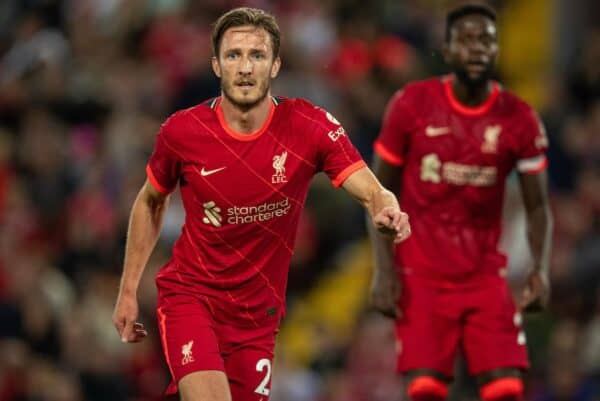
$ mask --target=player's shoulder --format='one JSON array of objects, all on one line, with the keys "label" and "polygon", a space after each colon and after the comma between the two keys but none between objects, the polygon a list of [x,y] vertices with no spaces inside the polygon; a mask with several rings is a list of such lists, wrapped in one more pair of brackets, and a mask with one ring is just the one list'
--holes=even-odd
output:
[{"label": "player's shoulder", "polygon": [[279,98],[286,100],[280,104],[284,106],[284,107],[292,111],[296,111],[309,114],[313,114],[319,107],[308,100],[303,98]]},{"label": "player's shoulder", "polygon": [[502,87],[501,88],[498,100],[498,104],[501,108],[506,114],[519,117],[532,115],[536,115],[534,109],[524,100],[516,94],[509,89]]},{"label": "player's shoulder", "polygon": [[170,136],[177,135],[177,133],[185,132],[186,129],[194,125],[192,120],[206,120],[214,116],[215,112],[214,110],[216,106],[218,98],[212,98],[196,105],[183,109],[178,110],[174,112],[166,118],[161,127],[161,129],[166,135]]},{"label": "player's shoulder", "polygon": [[303,119],[331,124],[340,125],[339,121],[326,109],[320,106],[315,104],[308,100],[303,98],[290,98],[286,99],[287,107],[299,117]]},{"label": "player's shoulder", "polygon": [[436,96],[443,93],[443,86],[442,77],[432,77],[427,79],[411,81],[406,84],[401,88],[396,91],[392,97],[392,102],[403,100],[403,102],[414,103],[420,103],[426,99],[430,100]]},{"label": "player's shoulder", "polygon": [[207,118],[214,117],[216,109],[220,101],[220,97],[213,97],[202,102],[196,105],[183,109],[177,111],[173,115],[177,114],[181,119],[198,118]]},{"label": "player's shoulder", "polygon": [[416,94],[424,92],[429,93],[432,91],[441,91],[443,88],[443,77],[436,76],[420,80],[412,81],[408,83],[404,86],[404,90],[405,90],[412,94]]}]

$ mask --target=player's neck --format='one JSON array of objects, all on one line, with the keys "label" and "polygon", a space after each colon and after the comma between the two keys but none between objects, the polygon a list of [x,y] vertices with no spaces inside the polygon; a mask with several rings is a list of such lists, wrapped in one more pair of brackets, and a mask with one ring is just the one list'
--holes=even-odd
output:
[{"label": "player's neck", "polygon": [[230,128],[241,134],[250,134],[259,130],[264,124],[268,117],[273,106],[270,94],[267,94],[258,104],[247,110],[241,109],[231,102],[226,96],[222,96],[220,106],[225,121]]},{"label": "player's neck", "polygon": [[486,81],[479,85],[469,85],[462,82],[456,77],[452,81],[452,90],[455,98],[462,104],[469,107],[475,107],[485,103],[492,92],[493,86],[490,81]]}]

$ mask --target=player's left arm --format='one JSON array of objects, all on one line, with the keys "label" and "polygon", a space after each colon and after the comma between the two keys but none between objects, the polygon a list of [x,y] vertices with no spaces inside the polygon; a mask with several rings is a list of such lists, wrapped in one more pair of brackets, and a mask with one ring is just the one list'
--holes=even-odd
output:
[{"label": "player's left arm", "polygon": [[341,187],[361,204],[367,211],[375,227],[381,232],[393,237],[394,242],[398,243],[409,237],[410,233],[410,225],[408,219],[408,215],[401,210],[395,195],[383,186],[368,167],[364,167],[356,171],[346,178]]},{"label": "player's left arm", "polygon": [[550,294],[549,271],[553,221],[549,203],[548,188],[548,180],[546,172],[547,161],[545,153],[548,144],[545,130],[542,123],[533,110],[529,109],[522,119],[523,123],[520,137],[522,141],[518,154],[517,170],[519,171],[519,179],[522,196],[527,218],[527,235],[534,262],[534,266],[528,277],[527,283],[522,295],[521,306],[525,311],[534,311],[542,309],[547,306]]},{"label": "player's left arm", "polygon": [[523,294],[521,306],[528,311],[534,311],[542,309],[547,306],[550,294],[549,270],[553,222],[548,196],[547,173],[543,171],[536,174],[520,173],[519,179],[522,195],[527,217],[527,235],[534,262],[533,269],[528,278],[527,284]]}]

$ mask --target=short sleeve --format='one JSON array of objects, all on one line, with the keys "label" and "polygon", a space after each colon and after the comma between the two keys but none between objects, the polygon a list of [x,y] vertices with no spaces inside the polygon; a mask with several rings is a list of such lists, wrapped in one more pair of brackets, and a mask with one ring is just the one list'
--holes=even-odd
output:
[{"label": "short sleeve", "polygon": [[174,128],[173,116],[162,125],[157,136],[154,148],[151,156],[146,168],[147,177],[156,190],[165,195],[171,193],[175,188],[179,179],[182,163],[180,158],[173,149],[173,144],[169,142]]},{"label": "short sleeve", "polygon": [[517,169],[520,173],[529,174],[535,174],[545,169],[547,165],[546,150],[548,146],[548,142],[545,130],[543,124],[535,112],[529,108],[523,113],[522,122],[520,125],[518,141],[517,158]]},{"label": "short sleeve", "polygon": [[405,162],[405,155],[407,151],[410,138],[410,133],[414,126],[416,117],[407,100],[406,90],[400,90],[390,100],[385,111],[382,123],[382,127],[378,137],[374,144],[374,151],[384,160],[391,165],[402,166]]},{"label": "short sleeve", "polygon": [[325,172],[330,179],[334,187],[340,187],[349,176],[356,171],[367,166],[360,154],[351,142],[343,126],[327,111],[313,105],[313,122],[314,132],[318,146],[318,150],[319,170]]}]

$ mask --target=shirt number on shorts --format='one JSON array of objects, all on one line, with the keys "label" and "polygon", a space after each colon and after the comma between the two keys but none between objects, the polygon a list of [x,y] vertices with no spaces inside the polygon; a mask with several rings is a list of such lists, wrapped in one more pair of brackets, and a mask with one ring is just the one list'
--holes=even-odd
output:
[{"label": "shirt number on shorts", "polygon": [[264,378],[254,391],[260,395],[269,396],[270,390],[266,387],[269,382],[271,375],[271,363],[269,359],[263,358],[258,361],[256,365],[256,371],[263,372],[266,368],[266,373]]}]

